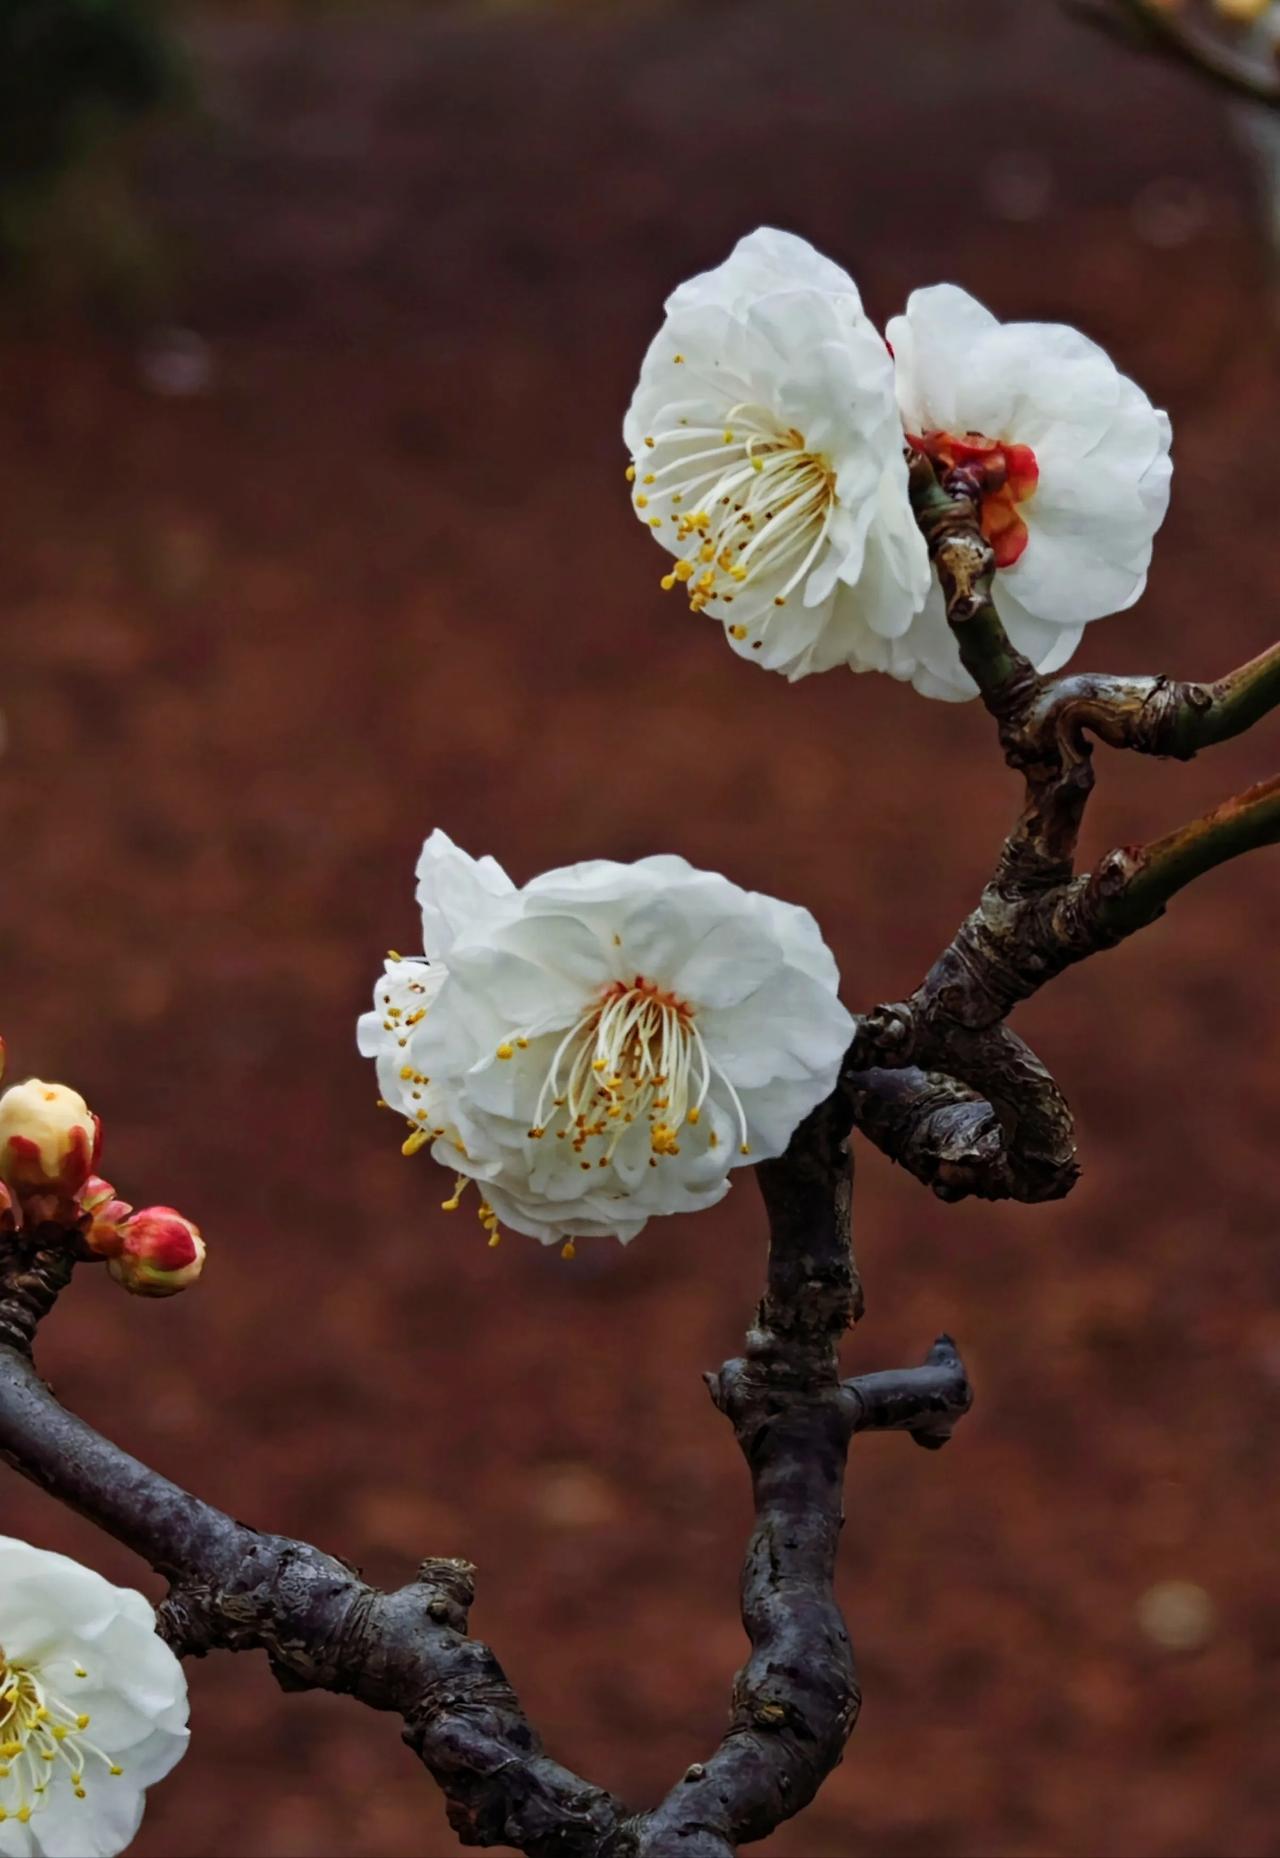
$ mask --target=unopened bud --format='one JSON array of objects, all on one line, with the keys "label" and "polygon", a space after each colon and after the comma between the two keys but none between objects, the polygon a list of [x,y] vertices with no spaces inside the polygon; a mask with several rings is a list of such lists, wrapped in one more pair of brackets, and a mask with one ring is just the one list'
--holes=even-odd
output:
[{"label": "unopened bud", "polygon": [[155,1206],[139,1210],[119,1225],[119,1250],[108,1258],[108,1272],[131,1293],[161,1298],[184,1290],[200,1276],[207,1250],[198,1228],[171,1207]]},{"label": "unopened bud", "polygon": [[72,1195],[83,1185],[91,1174],[100,1146],[100,1125],[79,1093],[69,1087],[32,1078],[0,1094],[0,1178],[21,1194],[44,1191]]},{"label": "unopened bud", "polygon": [[7,1186],[0,1182],[0,1237],[17,1230],[19,1223],[19,1210]]},{"label": "unopened bud", "polygon": [[75,1198],[81,1214],[83,1238],[90,1249],[99,1256],[109,1258],[117,1255],[124,1246],[123,1224],[133,1212],[131,1205],[118,1198],[112,1184],[99,1176],[91,1176]]}]

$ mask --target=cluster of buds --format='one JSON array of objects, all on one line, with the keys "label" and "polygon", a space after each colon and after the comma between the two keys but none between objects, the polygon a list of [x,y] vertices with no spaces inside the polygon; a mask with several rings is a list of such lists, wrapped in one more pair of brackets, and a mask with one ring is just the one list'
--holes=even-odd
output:
[{"label": "cluster of buds", "polygon": [[[172,1296],[196,1281],[202,1272],[206,1249],[198,1227],[170,1206],[154,1206],[137,1210],[118,1196],[113,1185],[94,1171],[101,1152],[101,1125],[78,1092],[64,1085],[29,1079],[0,1094],[0,1236],[26,1228],[52,1224],[75,1236],[87,1252],[106,1260],[110,1275],[131,1293],[152,1297]],[[5,1056],[0,1040],[0,1076]]]},{"label": "cluster of buds", "polygon": [[32,1078],[0,1094],[0,1179],[32,1219],[57,1218],[59,1209],[74,1198],[92,1174],[101,1149],[101,1126],[79,1093],[67,1086]]}]

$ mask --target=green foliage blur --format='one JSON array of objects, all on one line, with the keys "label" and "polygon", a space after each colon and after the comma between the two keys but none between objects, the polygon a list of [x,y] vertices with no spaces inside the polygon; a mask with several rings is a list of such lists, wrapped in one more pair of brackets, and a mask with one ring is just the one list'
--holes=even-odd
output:
[{"label": "green foliage blur", "polygon": [[9,274],[38,253],[50,228],[79,220],[129,245],[138,233],[130,221],[123,167],[127,164],[131,132],[146,118],[184,93],[183,63],[153,0],[0,0],[0,266]]}]

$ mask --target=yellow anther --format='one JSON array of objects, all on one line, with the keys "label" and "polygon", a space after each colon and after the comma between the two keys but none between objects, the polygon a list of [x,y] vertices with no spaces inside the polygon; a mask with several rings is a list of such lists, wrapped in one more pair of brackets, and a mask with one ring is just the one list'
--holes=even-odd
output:
[{"label": "yellow anther", "polygon": [[397,951],[393,949],[387,951],[387,959],[396,962],[400,962],[405,958]]},{"label": "yellow anther", "polygon": [[744,1143],[740,1145],[739,1152],[745,1156],[750,1155],[751,1151],[750,1144]]},{"label": "yellow anther", "polygon": [[763,461],[758,457],[753,455],[751,459],[752,469],[759,474],[763,469]]},{"label": "yellow anther", "polygon": [[723,444],[733,444],[735,435],[731,429],[725,429],[723,436]]},{"label": "yellow anther", "polygon": [[567,1261],[572,1260],[576,1255],[576,1247],[572,1239],[568,1239],[564,1243],[561,1249],[561,1258]]},{"label": "yellow anther", "polygon": [[692,1125],[696,1125],[700,1120],[701,1112],[699,1108],[695,1106],[688,1111],[687,1118],[688,1122]]},{"label": "yellow anther", "polygon": [[786,606],[786,599],[782,596],[775,596],[773,604],[778,607]]},{"label": "yellow anther", "polygon": [[497,1058],[504,1061],[509,1060],[514,1056],[514,1047],[505,1041],[498,1046],[496,1053]]},{"label": "yellow anther", "polygon": [[642,510],[648,507],[649,501],[648,497],[641,493],[637,493],[634,500],[637,508]]},{"label": "yellow anther", "polygon": [[517,1047],[522,1050],[528,1049],[529,1041],[525,1036],[519,1036],[516,1041]]},{"label": "yellow anther", "polygon": [[539,1125],[533,1125],[527,1132],[530,1139],[538,1140],[543,1138],[546,1132],[544,1127]]},{"label": "yellow anther", "polygon": [[626,481],[630,483],[635,481],[637,473],[635,465],[628,465],[625,472]]},{"label": "yellow anther", "polygon": [[415,1075],[414,1068],[409,1065],[405,1065],[400,1069],[399,1076],[402,1081],[410,1081],[414,1079]]},{"label": "yellow anther", "polygon": [[731,637],[739,641],[744,640],[747,636],[747,626],[740,624],[734,624],[728,628]]},{"label": "yellow anther", "polygon": [[501,1242],[503,1234],[497,1230],[492,1230],[487,1241],[489,1249],[496,1248]]},{"label": "yellow anther", "polygon": [[412,1013],[408,1015],[405,1022],[407,1026],[414,1026],[419,1023],[425,1018],[427,1010],[425,1007],[419,1007]]},{"label": "yellow anther", "polygon": [[81,1714],[76,1719],[76,1725],[77,1729],[82,1731],[90,1726],[91,1717],[87,1714]]},{"label": "yellow anther", "polygon": [[120,1777],[123,1773],[123,1768],[118,1765],[111,1765],[108,1772],[113,1776]]},{"label": "yellow anther", "polygon": [[428,1129],[414,1129],[402,1144],[401,1154],[409,1158],[417,1153],[431,1138]]},{"label": "yellow anther", "polygon": [[736,566],[729,570],[732,578],[740,582],[745,582],[748,577],[748,570],[740,566]]},{"label": "yellow anther", "polygon": [[456,1192],[451,1198],[441,1203],[441,1209],[445,1211],[452,1212],[458,1210],[460,1205],[460,1195]]},{"label": "yellow anther", "polygon": [[714,1129],[709,1133],[708,1146],[713,1148],[719,1146],[719,1137]]},{"label": "yellow anther", "polygon": [[651,436],[646,436],[644,440],[645,446],[651,449],[655,447],[657,441]]},{"label": "yellow anther", "polygon": [[609,1067],[605,1059],[597,1059],[592,1062],[592,1070],[598,1074],[604,1071]]},{"label": "yellow anther", "polygon": [[660,585],[663,591],[669,591],[673,589],[676,583],[676,577],[674,573],[668,573],[661,578]]},{"label": "yellow anther", "polygon": [[683,364],[685,361],[685,356],[681,353],[677,353],[672,357],[674,364],[679,365]]},{"label": "yellow anther", "polygon": [[656,474],[650,473],[645,475],[643,482],[647,485],[653,485],[656,481]]},{"label": "yellow anther", "polygon": [[663,526],[664,519],[660,516],[656,516],[647,520],[651,528],[656,530],[659,527]]},{"label": "yellow anther", "polygon": [[690,580],[694,572],[694,564],[686,560],[678,560],[673,570],[676,581],[685,582]]}]

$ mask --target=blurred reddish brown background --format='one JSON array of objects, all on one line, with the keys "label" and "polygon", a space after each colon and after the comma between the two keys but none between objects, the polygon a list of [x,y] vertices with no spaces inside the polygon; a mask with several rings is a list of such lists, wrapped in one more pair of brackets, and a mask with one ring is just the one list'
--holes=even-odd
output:
[{"label": "blurred reddish brown background", "polygon": [[[212,1244],[206,1286],[171,1306],[135,1305],[95,1276],[56,1315],[42,1353],[63,1397],[135,1451],[246,1519],[312,1538],[395,1584],[428,1552],[479,1563],[475,1630],[491,1639],[555,1754],[643,1804],[718,1737],[742,1643],[734,1589],[749,1516],[744,1468],[698,1377],[737,1346],[761,1279],[762,1219],[747,1176],[714,1215],[656,1224],[632,1250],[585,1245],[573,1266],[515,1237],[489,1252],[472,1220],[444,1217],[431,1164],[404,1161],[352,1038],[384,947],[413,945],[412,862],[433,824],[525,877],[550,863],[669,849],[814,908],[838,954],[854,1008],[906,992],[971,902],[1016,799],[982,713],[836,672],[792,688],[743,664],[657,592],[660,557],[628,514],[619,421],[664,292],[762,220],[795,228],[850,265],[879,316],[916,284],[954,277],[1007,315],[1059,317],[1087,328],[1174,414],[1176,495],[1142,607],[1089,631],[1081,665],[1213,676],[1275,636],[1279,386],[1264,215],[1225,106],[1192,82],[1016,1],[735,5],[200,16],[191,25],[204,109],[152,147],[144,198],[178,280],[143,331],[11,305],[0,360],[2,1018],[14,1068],[74,1080],[106,1118],[109,1172],[134,1199],[172,1200],[199,1218]],[[873,1436],[854,1451],[840,1580],[867,1696],[850,1755],[812,1808],[764,1849],[794,1858],[1265,1854],[1279,1852],[1280,1257],[1275,1068],[1280,861],[1271,853],[1211,876],[1139,940],[1066,976],[1018,1017],[1076,1103],[1086,1177],[1053,1208],[945,1207],[860,1147],[856,1228],[871,1309],[847,1356],[860,1371],[915,1360],[942,1326],[960,1336],[980,1393],[975,1417],[939,1459]],[[281,1696],[256,1657],[194,1667],[192,1753],[148,1808],[141,1858],[433,1858],[454,1848],[433,1788],[385,1721],[335,1698]],[[1088,849],[1153,834],[1272,769],[1274,728],[1186,767],[1104,760]],[[157,1591],[146,1569],[9,1476],[0,1526]]]}]

